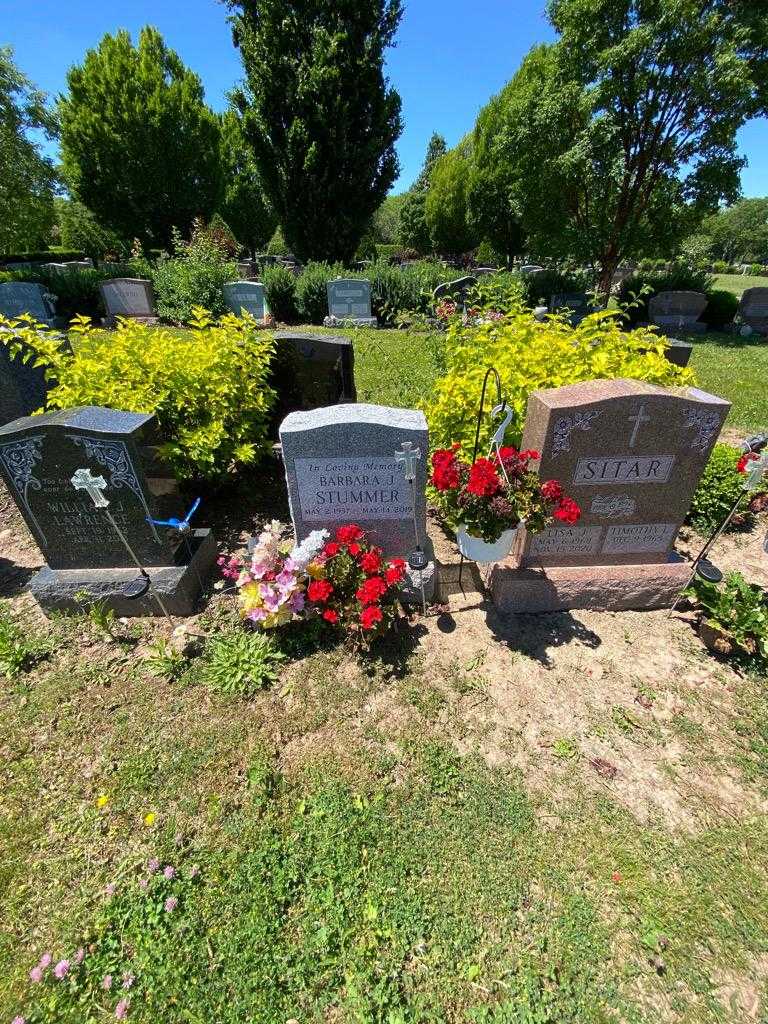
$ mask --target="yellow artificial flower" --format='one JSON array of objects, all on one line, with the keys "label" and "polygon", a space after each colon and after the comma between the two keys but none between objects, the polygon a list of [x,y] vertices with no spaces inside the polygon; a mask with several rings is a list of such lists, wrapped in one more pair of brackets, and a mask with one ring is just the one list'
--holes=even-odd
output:
[{"label": "yellow artificial flower", "polygon": [[323,578],[325,574],[325,569],[324,565],[312,561],[307,567],[307,571],[310,577],[315,580]]},{"label": "yellow artificial flower", "polygon": [[154,823],[156,819],[156,812],[150,812],[144,816],[144,825],[147,827],[151,827]]},{"label": "yellow artificial flower", "polygon": [[242,613],[246,615],[255,608],[262,606],[263,602],[260,591],[260,583],[253,581],[244,585],[240,590],[240,598]]},{"label": "yellow artificial flower", "polygon": [[100,809],[106,806],[110,798],[105,794],[101,793],[98,797],[96,801],[96,806]]}]

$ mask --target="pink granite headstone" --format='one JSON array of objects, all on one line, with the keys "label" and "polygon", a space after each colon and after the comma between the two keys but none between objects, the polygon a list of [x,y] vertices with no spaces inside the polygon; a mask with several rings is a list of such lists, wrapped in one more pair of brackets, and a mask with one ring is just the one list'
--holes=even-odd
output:
[{"label": "pink granite headstone", "polygon": [[[674,542],[731,403],[693,388],[668,389],[632,379],[591,381],[530,394],[522,446],[540,451],[539,473],[542,479],[558,479],[583,510],[579,522],[574,526],[558,523],[536,536],[523,536],[514,568],[543,570],[547,580],[547,597],[519,610],[543,610],[550,607],[651,607],[667,600],[662,594],[642,596],[645,577],[656,579],[670,567],[671,577],[680,576],[679,563],[672,556]],[[610,580],[613,567],[637,566],[640,583],[627,604],[620,593],[633,591],[627,571],[618,572],[616,587]],[[558,594],[558,572],[566,570],[568,598]],[[578,580],[582,580],[590,596],[579,603]],[[605,581],[605,598],[601,600],[599,578]],[[527,577],[532,584],[538,578],[531,572]],[[641,567],[655,567],[648,575]]]}]

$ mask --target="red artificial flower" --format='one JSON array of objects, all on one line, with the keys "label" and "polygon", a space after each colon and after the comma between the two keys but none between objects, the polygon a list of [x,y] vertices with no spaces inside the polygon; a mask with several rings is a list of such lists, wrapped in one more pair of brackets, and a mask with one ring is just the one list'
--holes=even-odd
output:
[{"label": "red artificial flower", "polygon": [[541,485],[541,493],[544,498],[551,501],[560,501],[563,496],[563,488],[559,481],[555,480],[549,480]]},{"label": "red artificial flower", "polygon": [[385,572],[385,580],[390,585],[398,583],[402,580],[405,574],[405,560],[398,558],[391,559]]},{"label": "red artificial flower", "polygon": [[364,535],[364,531],[358,526],[354,524],[350,524],[338,528],[336,532],[336,541],[344,544],[348,544],[362,539]]},{"label": "red artificial flower", "polygon": [[348,545],[348,551],[351,556],[356,557],[360,554],[361,550],[362,550],[359,544],[353,542]]},{"label": "red artificial flower", "polygon": [[571,498],[565,497],[560,502],[553,510],[553,514],[554,518],[571,525],[577,522],[581,515],[581,510],[577,503]]},{"label": "red artificial flower", "polygon": [[340,543],[333,542],[329,542],[323,547],[323,552],[328,558],[333,557],[337,555],[341,549]]},{"label": "red artificial flower", "polygon": [[310,601],[316,603],[321,603],[326,601],[333,592],[333,586],[329,581],[322,579],[310,582],[307,589],[307,595]]},{"label": "red artificial flower", "polygon": [[759,457],[756,452],[747,452],[740,457],[737,463],[737,471],[740,473],[746,473],[748,464],[750,461],[757,460]]},{"label": "red artificial flower", "polygon": [[332,624],[338,623],[339,619],[339,615],[337,611],[331,608],[326,608],[322,613],[322,618]]},{"label": "red artificial flower", "polygon": [[360,619],[361,625],[363,629],[368,630],[375,628],[376,623],[381,622],[383,617],[381,609],[377,606],[372,604],[364,608],[361,614]]},{"label": "red artificial flower", "polygon": [[365,580],[356,592],[357,598],[365,605],[376,603],[387,590],[387,585],[381,577],[373,576]]},{"label": "red artificial flower", "polygon": [[367,574],[371,576],[377,574],[381,568],[381,559],[376,551],[372,550],[363,554],[359,561],[360,568]]},{"label": "red artificial flower", "polygon": [[480,497],[489,497],[495,494],[501,487],[501,482],[494,465],[488,458],[478,458],[471,468],[467,484],[467,492]]}]

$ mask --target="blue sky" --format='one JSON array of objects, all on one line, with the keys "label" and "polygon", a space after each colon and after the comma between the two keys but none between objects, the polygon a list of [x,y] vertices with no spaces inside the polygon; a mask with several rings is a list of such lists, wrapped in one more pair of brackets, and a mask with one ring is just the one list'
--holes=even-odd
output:
[{"label": "blue sky", "polygon": [[[405,0],[406,9],[395,48],[388,57],[389,76],[402,97],[405,128],[398,145],[402,173],[395,190],[406,189],[418,173],[431,131],[441,132],[452,146],[472,127],[478,110],[512,75],[532,44],[553,38],[543,14],[544,0],[482,0],[469,5],[465,0]],[[64,90],[66,70],[105,34],[124,26],[135,36],[144,24],[154,24],[187,65],[202,77],[208,102],[218,110],[226,105],[225,94],[241,75],[239,57],[232,44],[224,5],[212,0],[0,0],[0,42],[13,45],[18,65],[40,87],[54,95]],[[761,119],[747,124],[739,134],[739,146],[750,162],[741,179],[745,195],[768,195],[768,121]]]}]

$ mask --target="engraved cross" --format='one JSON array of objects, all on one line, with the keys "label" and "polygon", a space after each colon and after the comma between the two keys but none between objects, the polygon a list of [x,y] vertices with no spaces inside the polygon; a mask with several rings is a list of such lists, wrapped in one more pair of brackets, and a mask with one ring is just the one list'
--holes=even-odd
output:
[{"label": "engraved cross", "polygon": [[403,441],[401,448],[394,453],[396,461],[404,467],[405,479],[410,481],[415,480],[416,472],[415,468],[417,459],[418,461],[421,457],[420,449],[414,448],[412,442]]},{"label": "engraved cross", "polygon": [[89,468],[81,468],[76,471],[71,479],[72,484],[76,490],[85,490],[91,498],[94,504],[98,508],[108,508],[109,502],[104,496],[102,492],[108,486],[103,476],[94,477]]},{"label": "engraved cross", "polygon": [[644,404],[642,404],[638,412],[633,416],[628,417],[629,421],[634,423],[634,428],[629,443],[629,447],[634,447],[638,432],[642,423],[651,421],[651,417],[644,414]]}]

